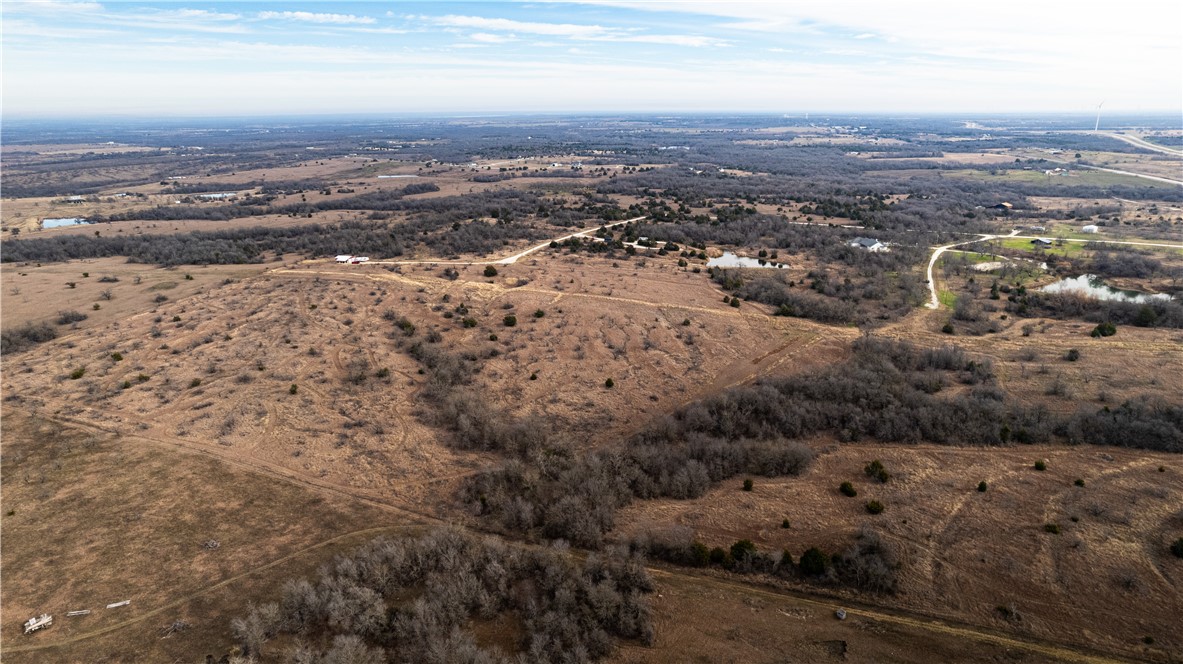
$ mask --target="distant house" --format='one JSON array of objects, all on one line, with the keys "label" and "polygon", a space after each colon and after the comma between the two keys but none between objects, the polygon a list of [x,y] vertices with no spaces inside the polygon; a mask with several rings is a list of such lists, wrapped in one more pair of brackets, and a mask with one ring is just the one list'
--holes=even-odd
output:
[{"label": "distant house", "polygon": [[1049,239],[1043,238],[1037,238],[1032,240],[1031,239],[1031,244],[1039,248],[1045,248],[1053,246],[1053,241]]},{"label": "distant house", "polygon": [[349,259],[350,264],[359,264],[364,263],[369,261],[370,259],[369,257],[361,256],[353,256]]},{"label": "distant house", "polygon": [[335,261],[338,263],[348,263],[354,257],[351,255],[337,255]]},{"label": "distant house", "polygon": [[1090,224],[1091,225],[1086,225],[1080,230],[1084,233],[1098,233],[1100,228],[1096,225]]},{"label": "distant house", "polygon": [[1013,209],[1013,205],[1008,202],[1002,202],[997,204],[990,207],[990,209],[1004,212],[1008,212]]},{"label": "distant house", "polygon": [[863,249],[872,252],[882,252],[887,251],[887,245],[876,239],[870,238],[859,237],[850,242],[849,246]]}]

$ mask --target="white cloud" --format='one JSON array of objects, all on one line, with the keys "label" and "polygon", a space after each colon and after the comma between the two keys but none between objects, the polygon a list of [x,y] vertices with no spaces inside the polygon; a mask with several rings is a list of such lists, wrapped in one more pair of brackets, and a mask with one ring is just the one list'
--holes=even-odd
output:
[{"label": "white cloud", "polygon": [[489,33],[477,32],[468,36],[474,41],[485,43],[504,43],[516,41],[517,37],[514,35],[501,35]]},{"label": "white cloud", "polygon": [[377,22],[373,17],[331,13],[317,13],[302,11],[265,11],[257,13],[258,18],[268,20],[274,19],[289,20],[325,24],[371,24]]},{"label": "white cloud", "polygon": [[587,25],[533,22],[525,22],[508,19],[455,15],[447,15],[438,17],[419,17],[420,19],[439,26],[497,31],[503,31],[577,38],[586,38],[610,35],[609,29],[596,25]]},{"label": "white cloud", "polygon": [[445,28],[472,29],[542,35],[588,41],[623,42],[695,47],[720,46],[727,45],[726,40],[697,35],[663,34],[647,34],[640,32],[638,28],[611,28],[598,25],[559,23],[527,22],[508,19],[458,15],[446,15],[437,17],[421,16],[413,18]]},{"label": "white cloud", "polygon": [[104,10],[103,5],[97,2],[80,2],[63,0],[29,1],[19,1],[4,1],[4,13],[16,12],[31,13],[96,13]]}]

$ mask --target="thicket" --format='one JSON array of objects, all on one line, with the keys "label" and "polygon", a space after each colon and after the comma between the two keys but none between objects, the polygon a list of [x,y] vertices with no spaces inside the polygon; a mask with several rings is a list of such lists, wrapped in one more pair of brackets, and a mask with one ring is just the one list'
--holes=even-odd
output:
[{"label": "thicket", "polygon": [[56,339],[57,331],[47,323],[26,323],[26,324],[5,330],[0,333],[0,353],[5,354],[26,350],[37,344]]},{"label": "thicket", "polygon": [[[230,625],[244,652],[255,655],[266,652],[268,641],[282,634],[298,636],[292,661],[353,662],[413,661],[435,664],[521,662],[591,662],[611,654],[617,639],[633,640],[649,646],[653,639],[653,625],[644,595],[652,591],[652,583],[639,557],[618,549],[588,556],[582,564],[575,563],[562,547],[531,549],[516,547],[492,538],[479,539],[456,530],[441,529],[417,538],[379,538],[324,566],[315,582],[302,579],[284,582],[279,602],[253,606],[245,616],[234,619]],[[480,646],[473,629],[495,621],[514,624],[515,628],[501,630],[520,634],[512,643],[515,653]]]},{"label": "thicket", "polygon": [[1142,303],[1105,300],[1068,293],[1047,293],[1021,289],[1012,292],[1005,308],[1018,316],[1084,320],[1088,322],[1145,327],[1183,328],[1183,301],[1176,299],[1154,299]]},{"label": "thicket", "polygon": [[657,559],[687,567],[718,567],[741,574],[765,574],[812,583],[842,585],[876,593],[894,593],[898,585],[898,573],[901,566],[899,554],[877,531],[869,527],[862,528],[851,546],[841,553],[828,555],[817,547],[811,547],[802,553],[799,563],[795,563],[789,550],[775,553],[760,551],[750,540],[739,540],[727,549],[719,548],[712,550],[695,538],[694,530],[684,526],[670,526],[662,528],[640,531],[631,536],[627,543],[630,550]]},{"label": "thicket", "polygon": [[993,383],[991,362],[973,360],[957,347],[922,349],[905,342],[864,337],[855,342],[853,358],[842,364],[800,376],[766,379],[710,397],[683,408],[641,434],[644,441],[674,440],[696,434],[730,439],[797,438],[821,432],[836,433],[843,441],[870,438],[891,442],[925,442],[994,445],[1010,442],[1037,442],[1047,440],[1055,423],[1051,416],[1037,408],[1027,409],[1001,401],[995,391],[978,389],[947,399],[934,395],[952,381],[973,385]]},{"label": "thicket", "polygon": [[330,225],[312,224],[282,228],[258,227],[220,231],[122,236],[57,235],[52,237],[5,241],[4,262],[55,262],[73,259],[125,256],[132,262],[168,265],[195,264],[236,264],[262,262],[264,253],[297,253],[312,257],[332,256],[343,251],[382,257],[396,257],[419,244],[445,255],[468,253],[485,254],[500,248],[510,241],[523,239],[536,240],[546,236],[544,231],[519,224],[466,223],[453,228],[450,220],[433,216],[398,224],[353,221]]},{"label": "thicket", "polygon": [[1106,406],[1094,412],[1082,411],[1068,419],[1060,430],[1070,442],[1129,447],[1179,453],[1183,451],[1183,406],[1147,397],[1141,397],[1129,400],[1114,408]]}]

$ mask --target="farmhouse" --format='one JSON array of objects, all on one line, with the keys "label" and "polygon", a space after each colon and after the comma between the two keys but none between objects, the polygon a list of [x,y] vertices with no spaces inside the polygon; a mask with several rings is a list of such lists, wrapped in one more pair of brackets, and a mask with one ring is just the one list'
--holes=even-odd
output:
[{"label": "farmhouse", "polygon": [[887,245],[876,239],[870,238],[859,237],[850,242],[848,246],[864,249],[871,252],[883,252],[887,251]]},{"label": "farmhouse", "polygon": [[1013,209],[1013,205],[1008,202],[1003,202],[993,205],[990,209],[1001,211],[1009,211]]},{"label": "farmhouse", "polygon": [[1049,239],[1043,238],[1037,238],[1030,241],[1035,247],[1044,248],[1049,247],[1053,245],[1053,241]]},{"label": "farmhouse", "polygon": [[351,255],[339,255],[334,259],[338,263],[348,263],[354,257]]}]

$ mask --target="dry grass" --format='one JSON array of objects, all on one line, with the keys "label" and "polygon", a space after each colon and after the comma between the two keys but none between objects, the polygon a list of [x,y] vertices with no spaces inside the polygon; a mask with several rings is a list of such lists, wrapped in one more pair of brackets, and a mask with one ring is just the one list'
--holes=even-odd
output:
[{"label": "dry grass", "polygon": [[[410,522],[407,518],[338,497],[332,497],[229,465],[207,456],[181,452],[140,439],[115,437],[61,425],[17,409],[4,409],[3,505],[5,645],[14,647],[58,643],[142,618],[134,627],[117,630],[111,653],[144,653],[172,644],[157,641],[159,626],[181,618],[223,641],[229,614],[186,607],[165,608],[190,595],[274,561],[352,531]],[[84,639],[74,648],[26,653],[6,651],[6,662],[76,661],[78,654],[98,652]],[[22,637],[20,624],[26,617],[44,612],[55,614],[55,626],[35,637]],[[264,574],[268,585],[291,574],[285,565]],[[92,615],[66,619],[66,610],[92,609]],[[105,604],[131,599],[131,606],[107,610]],[[211,539],[219,542],[216,550],[202,546]],[[230,604],[242,603],[242,594]],[[142,640],[128,638],[138,632]]]},{"label": "dry grass", "polygon": [[[803,477],[782,479],[756,478],[753,492],[743,492],[739,477],[693,501],[641,501],[623,511],[617,523],[620,534],[668,523],[690,526],[708,546],[727,546],[739,539],[751,539],[764,551],[790,550],[796,560],[812,545],[834,553],[848,548],[862,525],[874,526],[901,553],[900,593],[879,601],[895,607],[1025,635],[1135,655],[1142,652],[1141,637],[1152,635],[1158,648],[1178,654],[1183,647],[1174,625],[1182,610],[1183,562],[1171,556],[1166,545],[1183,534],[1183,471],[1174,455],[1087,447],[1075,448],[1039,446],[993,449],[858,444],[819,446],[822,451],[814,467]],[[880,459],[893,476],[887,484],[873,483],[862,471],[871,459]],[[1013,603],[1023,619],[1015,625],[1004,620],[995,607]],[[863,503],[874,498],[887,506],[882,515],[868,516]],[[860,494],[850,499],[837,491],[841,482],[851,480]],[[1059,523],[1063,532],[1056,536],[1043,531],[1045,523]],[[1032,467],[1036,459],[1047,459],[1047,471],[1039,472]],[[734,621],[719,621],[716,632],[734,626]],[[988,492],[977,492],[979,481],[988,482]],[[1073,485],[1077,478],[1085,480],[1084,488]],[[792,528],[780,528],[787,517]]]}]

